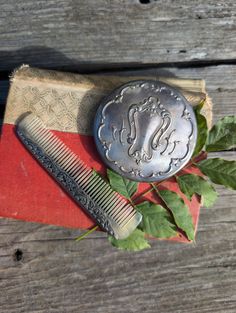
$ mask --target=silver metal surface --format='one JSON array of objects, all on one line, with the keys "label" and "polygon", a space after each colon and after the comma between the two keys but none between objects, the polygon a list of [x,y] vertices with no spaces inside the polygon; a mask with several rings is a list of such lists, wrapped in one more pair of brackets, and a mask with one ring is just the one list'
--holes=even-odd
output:
[{"label": "silver metal surface", "polygon": [[46,129],[41,120],[31,113],[23,116],[17,125],[16,131],[18,136],[22,142],[32,154],[48,172],[64,189],[73,199],[77,203],[95,220],[100,227],[118,239],[123,239],[129,236],[141,221],[142,215],[133,208],[132,205],[111,188],[96,172],[86,166],[82,160],[74,153],[55,135],[51,131]]},{"label": "silver metal surface", "polygon": [[180,92],[166,84],[158,81],[132,81],[118,88],[102,101],[96,114],[94,125],[94,135],[97,148],[104,162],[111,168],[123,176],[132,180],[149,182],[160,181],[173,175],[181,169],[190,159],[196,143],[197,133],[197,128],[195,115],[191,106]]}]

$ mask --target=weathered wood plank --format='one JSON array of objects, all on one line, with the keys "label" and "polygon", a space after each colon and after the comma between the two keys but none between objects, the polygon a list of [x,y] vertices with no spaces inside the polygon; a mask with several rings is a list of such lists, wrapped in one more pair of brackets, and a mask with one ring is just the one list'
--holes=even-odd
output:
[{"label": "weathered wood plank", "polygon": [[196,61],[229,60],[236,60],[236,38],[235,34],[236,6],[234,0],[226,1],[198,0],[190,1],[174,0],[145,1],[150,3],[142,5],[143,0],[118,0],[114,1],[102,0],[78,1],[57,0],[41,0],[36,2],[31,0],[19,1],[11,0],[7,1],[1,0],[0,5],[0,70],[10,70],[22,63],[28,63],[35,66],[54,67],[64,68],[75,71],[90,65],[90,69],[99,68],[109,67],[112,65],[132,63],[135,65],[139,64]]},{"label": "weathered wood plank", "polygon": [[[74,312],[87,313],[96,312],[109,313],[114,311],[118,313],[128,312],[167,313],[203,313],[207,312],[228,313],[235,313],[236,301],[235,291],[236,287],[236,215],[235,211],[236,193],[218,186],[220,197],[213,208],[201,210],[199,229],[196,244],[185,245],[162,241],[153,241],[151,249],[137,253],[121,252],[110,246],[104,233],[95,233],[79,243],[73,241],[81,231],[4,219],[0,219],[0,293],[1,313],[13,313],[26,312],[39,313]],[[214,67],[183,69],[157,69],[158,73],[174,74],[181,77],[202,77],[206,79],[209,92],[213,100],[215,117],[219,118],[226,114],[236,114],[235,98],[236,94],[236,66],[218,66]],[[235,151],[222,154],[213,154],[230,159],[235,159]],[[151,71],[144,71],[148,76]]]},{"label": "weathered wood plank", "polygon": [[[120,252],[110,247],[104,234],[97,233],[77,244],[73,240],[80,232],[55,227],[5,220],[0,221],[1,228],[0,235],[1,246],[0,251],[1,276],[0,285],[2,291],[0,295],[1,312],[97,312],[151,312],[187,312],[235,312],[236,264],[236,244],[235,237],[236,225],[234,204],[236,199],[236,194],[226,191],[213,209],[203,209],[200,222],[197,243],[193,245],[176,244],[164,242],[153,242],[150,250],[138,253],[130,253]],[[16,261],[13,253],[19,248],[23,253],[22,261]]]}]

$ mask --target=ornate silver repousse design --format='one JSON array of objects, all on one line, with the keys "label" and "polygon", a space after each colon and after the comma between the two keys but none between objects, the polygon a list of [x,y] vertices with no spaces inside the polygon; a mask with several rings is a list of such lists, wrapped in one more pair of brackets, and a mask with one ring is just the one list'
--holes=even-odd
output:
[{"label": "ornate silver repousse design", "polygon": [[107,165],[120,174],[130,179],[140,181],[159,181],[171,176],[181,169],[190,159],[195,146],[197,134],[196,120],[192,107],[182,95],[176,90],[168,85],[158,81],[134,81],[126,84],[117,89],[102,101],[95,117],[94,130],[95,141],[100,154]]}]

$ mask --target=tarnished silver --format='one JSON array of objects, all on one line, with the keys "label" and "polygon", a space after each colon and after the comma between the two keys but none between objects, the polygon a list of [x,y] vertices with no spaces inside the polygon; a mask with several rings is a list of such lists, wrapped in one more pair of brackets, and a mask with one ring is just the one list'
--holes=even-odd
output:
[{"label": "tarnished silver", "polygon": [[173,175],[177,172],[188,162],[192,155],[196,143],[197,133],[197,126],[194,112],[191,106],[181,93],[172,87],[159,81],[143,80],[141,81],[132,81],[123,85],[114,91],[102,101],[96,114],[94,125],[94,135],[97,148],[104,162],[111,168],[123,176],[132,180],[152,182],[163,180]]}]

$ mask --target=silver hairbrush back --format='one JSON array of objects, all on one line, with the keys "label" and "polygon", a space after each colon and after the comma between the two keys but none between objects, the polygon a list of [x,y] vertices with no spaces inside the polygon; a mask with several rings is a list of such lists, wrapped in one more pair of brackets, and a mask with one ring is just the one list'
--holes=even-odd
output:
[{"label": "silver hairbrush back", "polygon": [[43,166],[67,192],[97,223],[100,227],[118,239],[124,239],[130,235],[140,222],[142,217],[140,213],[138,212],[117,193],[112,190],[110,186],[98,175],[91,169],[85,166],[78,156],[74,153],[55,135],[49,130],[45,126],[39,118],[31,112],[21,118],[17,125],[16,131],[19,137],[26,147]]}]

